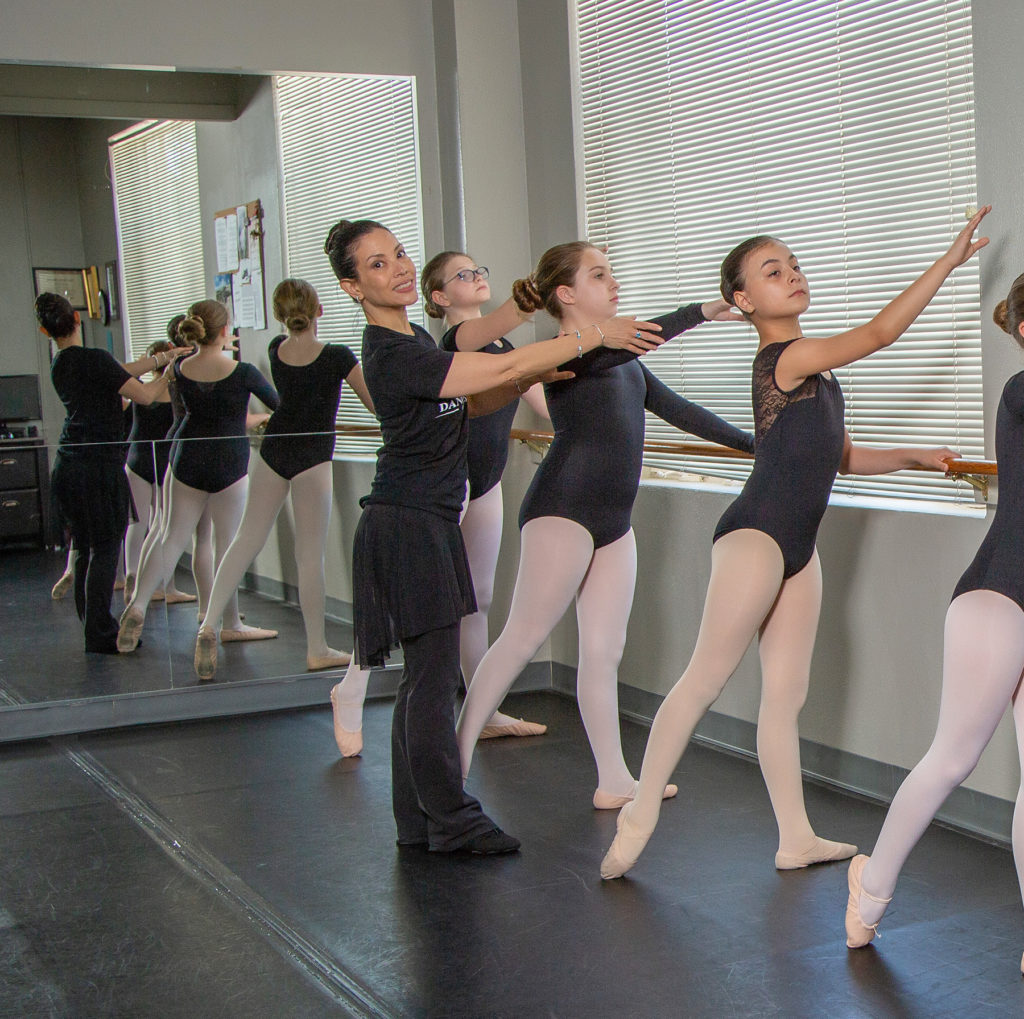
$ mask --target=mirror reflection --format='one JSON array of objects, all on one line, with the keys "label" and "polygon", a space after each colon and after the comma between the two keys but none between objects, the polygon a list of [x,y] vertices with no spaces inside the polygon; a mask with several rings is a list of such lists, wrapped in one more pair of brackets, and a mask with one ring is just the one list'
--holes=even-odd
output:
[{"label": "mirror reflection", "polygon": [[[86,635],[90,548],[73,550],[70,517],[87,509],[106,469],[91,461],[74,471],[60,511],[50,477],[61,461],[66,407],[50,377],[61,348],[22,322],[0,352],[0,374],[35,395],[0,389],[0,493],[0,584],[9,634],[0,681],[0,704],[9,708],[0,735],[6,739],[75,730],[74,710],[92,726],[325,701],[343,672],[351,650],[348,515],[363,489],[361,468],[340,487],[325,445],[333,449],[334,419],[306,420],[301,413],[282,416],[265,441],[254,432],[275,408],[261,399],[254,372],[276,393],[275,358],[284,373],[326,363],[362,399],[345,354],[322,356],[314,338],[305,344],[282,339],[280,358],[267,343],[296,331],[273,321],[271,291],[284,274],[277,235],[267,249],[265,330],[242,329],[241,351],[227,349],[235,323],[228,323],[223,344],[187,342],[199,352],[177,365],[175,327],[163,342],[134,335],[130,352],[120,315],[125,309],[107,142],[147,117],[174,117],[197,122],[205,176],[201,182],[202,256],[206,269],[193,297],[213,294],[214,245],[205,228],[218,209],[258,195],[269,207],[267,228],[280,234],[278,182],[230,172],[238,153],[255,165],[277,165],[271,79],[261,75],[201,74],[0,65],[0,134],[16,156],[1,173],[4,215],[25,245],[11,247],[9,271],[0,288],[14,308],[29,305],[35,268],[96,265],[107,300],[104,318],[91,318],[76,299],[81,349],[105,353],[112,361],[151,361],[132,383],[149,387],[168,371],[167,389],[148,402],[126,400],[125,432],[105,448],[127,450],[120,477],[130,496],[122,548],[112,566],[105,547],[93,579],[99,601],[110,587],[108,625]],[[229,378],[236,382],[248,378],[247,412],[226,431],[216,417],[225,402],[215,397],[212,422],[196,409]],[[193,391],[193,410],[176,407],[175,380]],[[241,541],[218,585],[215,568],[237,535]],[[256,481],[260,495],[246,515],[245,494]],[[270,464],[258,452],[261,440],[278,449]],[[223,464],[233,459],[242,476],[228,478]],[[44,705],[32,727],[26,729],[25,713]],[[318,393],[308,406],[327,407],[332,398]],[[182,694],[174,708],[162,702],[166,693]],[[125,609],[131,624],[116,646]],[[11,409],[24,398],[37,401],[26,410]],[[171,310],[155,313],[161,331]],[[329,530],[325,584],[323,536]],[[176,453],[182,478],[173,477]],[[109,492],[99,500],[112,510]],[[191,412],[192,428],[180,431]]]}]

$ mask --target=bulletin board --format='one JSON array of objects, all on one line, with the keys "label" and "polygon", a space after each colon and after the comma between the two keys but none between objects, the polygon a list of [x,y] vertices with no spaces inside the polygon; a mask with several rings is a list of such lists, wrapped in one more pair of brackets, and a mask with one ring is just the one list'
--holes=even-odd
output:
[{"label": "bulletin board", "polygon": [[215,297],[229,308],[235,328],[266,329],[266,306],[264,286],[263,232],[263,211],[259,199],[215,213],[215,228],[217,271],[215,282]]}]

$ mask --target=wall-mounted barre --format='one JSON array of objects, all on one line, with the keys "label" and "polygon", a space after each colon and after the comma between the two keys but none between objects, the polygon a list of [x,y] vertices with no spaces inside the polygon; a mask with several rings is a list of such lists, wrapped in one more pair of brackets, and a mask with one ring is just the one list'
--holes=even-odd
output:
[{"label": "wall-mounted barre", "polygon": [[[750,454],[714,444],[682,441],[649,440],[644,442],[644,451],[650,453],[664,453],[725,459],[751,459]],[[981,492],[983,498],[987,498],[988,478],[997,476],[997,462],[992,460],[959,459],[949,460],[949,474],[963,479]],[[538,449],[550,444],[553,438],[553,432],[540,430],[512,429],[509,437]],[[362,435],[379,434],[379,429],[372,426],[339,426],[335,427],[338,434]]]}]

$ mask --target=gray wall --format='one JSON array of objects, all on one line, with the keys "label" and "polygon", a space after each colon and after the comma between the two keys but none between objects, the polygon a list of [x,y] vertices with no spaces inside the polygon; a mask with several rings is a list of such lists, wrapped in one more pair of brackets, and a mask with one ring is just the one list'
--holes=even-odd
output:
[{"label": "gray wall", "polygon": [[[102,270],[105,261],[117,258],[107,164],[106,139],[123,125],[110,121],[70,120],[56,118],[0,117],[0,150],[6,155],[0,166],[0,220],[4,225],[4,242],[0,249],[0,301],[5,311],[5,334],[0,349],[0,374],[40,374],[46,436],[55,441],[64,414],[48,380],[50,350],[38,331],[34,316],[32,267],[78,267],[93,263]],[[85,318],[84,339],[90,345],[107,347],[109,330]],[[114,350],[120,349],[120,325],[114,322],[109,331]]]},{"label": "gray wall", "polygon": [[[253,31],[239,32],[236,11],[190,1],[171,7],[144,0],[131,21],[118,20],[107,5],[50,0],[20,13],[0,40],[0,60],[63,60],[101,64],[174,64],[180,67],[404,73],[417,75],[427,248],[455,241],[464,221],[441,205],[459,194],[459,162],[465,191],[464,227],[469,250],[496,269],[496,293],[550,244],[578,235],[566,6],[552,0],[383,0],[377,3],[297,0],[285,7],[258,0],[246,10]],[[941,673],[943,613],[954,582],[985,532],[985,519],[833,506],[825,518],[819,546],[825,571],[825,598],[809,701],[800,726],[806,739],[876,761],[909,767],[926,748],[933,732]],[[621,678],[641,691],[662,695],[676,679],[691,651],[708,574],[710,537],[727,497],[670,485],[644,485],[633,516],[640,552],[640,578]],[[1023,265],[1013,231],[1023,212],[1017,183],[1022,141],[1006,129],[1006,97],[1018,94],[1015,43],[1024,28],[1024,10],[1012,0],[987,0],[974,6],[980,200],[994,202],[993,245],[981,255],[985,316]],[[266,123],[260,96],[236,126],[233,142],[203,138],[204,212],[253,196],[270,202],[274,187],[257,118]],[[358,495],[367,489],[371,467],[364,462],[338,462],[335,473],[338,514],[328,555],[332,597],[349,601],[348,557]],[[1012,732],[1004,723],[968,786],[1007,800],[1015,796],[1018,768]],[[989,430],[1001,384],[1020,367],[1019,354],[993,326],[984,331],[985,383]],[[716,708],[741,722],[756,719],[758,675],[750,654]],[[511,522],[532,470],[531,453],[515,449],[506,482],[506,517]],[[514,580],[518,541],[512,526],[506,532],[494,616],[499,624]],[[569,666],[575,661],[575,626],[571,618],[558,627],[545,654]],[[288,520],[260,563],[261,570],[286,572],[288,565]],[[923,268],[947,239],[936,238],[936,251],[921,251]],[[220,166],[224,179],[210,182],[207,175]],[[447,34],[434,44],[435,25]],[[201,34],[184,28],[202,23]],[[46,30],[59,22],[59,36]]]}]

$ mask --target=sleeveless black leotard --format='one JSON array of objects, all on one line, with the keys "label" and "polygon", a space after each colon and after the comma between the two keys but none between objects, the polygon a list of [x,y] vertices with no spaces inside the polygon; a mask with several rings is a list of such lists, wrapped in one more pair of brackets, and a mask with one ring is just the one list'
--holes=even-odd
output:
[{"label": "sleeveless black leotard", "polygon": [[845,442],[844,403],[841,387],[834,376],[813,375],[789,393],[779,389],[775,379],[776,366],[783,351],[792,341],[767,345],[754,358],[752,373],[752,396],[757,444],[753,469],[740,494],[720,518],[713,540],[738,529],[760,530],[775,541],[783,554],[785,579],[795,575],[812,559],[817,533],[841,459]]},{"label": "sleeveless black leotard", "polygon": [[249,447],[245,427],[250,395],[254,395],[273,411],[279,403],[275,389],[252,364],[240,362],[230,375],[216,382],[197,382],[182,374],[178,362],[174,369],[178,390],[187,412],[185,419],[179,428],[171,453],[171,469],[176,479],[191,487],[211,493],[220,492],[247,474]]},{"label": "sleeveless black leotard", "polygon": [[129,445],[127,467],[150,484],[162,484],[169,458],[170,444],[164,440],[173,425],[174,411],[170,401],[155,401],[148,405],[132,403],[133,418],[131,430],[128,436]]},{"label": "sleeveless black leotard", "polygon": [[953,598],[972,590],[990,590],[1006,596],[1024,609],[1024,371],[1009,379],[1004,387],[997,413],[996,426],[996,450],[999,469],[999,500],[990,528],[974,559],[954,589]]},{"label": "sleeveless black leotard", "polygon": [[327,344],[310,364],[299,366],[289,365],[280,359],[278,349],[286,337],[282,335],[272,340],[268,348],[273,380],[281,402],[269,420],[259,451],[263,459],[282,479],[290,480],[303,471],[332,459],[335,446],[335,421],[343,382],[358,362],[352,351],[342,344]]},{"label": "sleeveless black leotard", "polygon": [[[489,491],[500,482],[509,456],[509,434],[519,405],[518,400],[514,400],[504,407],[490,414],[469,419],[468,460],[469,500],[477,499]],[[506,353],[516,348],[503,337],[483,348],[478,352],[498,354]],[[457,353],[456,336],[459,324],[445,332],[440,343],[442,349]]]},{"label": "sleeveless black leotard", "polygon": [[[716,443],[752,453],[755,438],[680,396],[655,377],[634,355],[601,347],[560,367],[576,374],[572,380],[545,384],[545,394],[555,436],[549,451],[538,468],[523,501],[519,517],[520,527],[534,518],[553,516],[571,519],[589,530],[596,549],[612,543],[629,531],[632,508],[639,488],[645,431],[645,408],[678,428]],[[704,321],[699,303],[650,320],[662,326],[662,336],[669,338]]]}]

